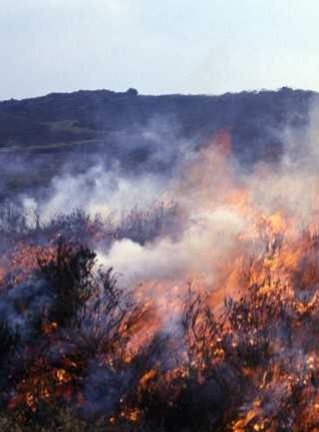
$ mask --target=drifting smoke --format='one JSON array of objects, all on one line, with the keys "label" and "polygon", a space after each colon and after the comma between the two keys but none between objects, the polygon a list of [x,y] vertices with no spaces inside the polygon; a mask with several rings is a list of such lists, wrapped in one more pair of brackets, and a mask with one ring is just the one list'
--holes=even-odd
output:
[{"label": "drifting smoke", "polygon": [[113,212],[125,212],[135,207],[139,203],[140,209],[145,209],[153,203],[154,199],[161,187],[159,179],[151,175],[147,175],[139,178],[128,178],[122,177],[114,169],[108,172],[101,166],[94,166],[88,170],[85,174],[80,174],[75,177],[69,174],[53,179],[52,184],[51,198],[42,205],[41,204],[39,210],[41,217],[45,220],[49,220],[60,213],[62,208],[64,213],[69,213],[78,208],[84,209],[89,215],[93,216],[98,213],[104,217],[108,216]]},{"label": "drifting smoke", "polygon": [[54,293],[51,292],[44,281],[38,280],[33,280],[28,283],[23,283],[19,284],[2,296],[0,306],[0,321],[8,324],[13,332],[17,332],[24,337],[27,337],[32,323],[39,319],[51,305],[53,301]]},{"label": "drifting smoke", "polygon": [[[30,235],[23,232],[22,243],[45,236],[44,246],[36,263],[12,253],[14,284],[6,286],[0,305],[0,318],[24,336],[25,329],[36,329],[30,317],[39,318],[41,330],[39,338],[44,345],[58,346],[54,366],[45,357],[40,366],[42,381],[37,378],[38,362],[27,378],[23,378],[21,386],[9,383],[16,393],[7,398],[12,406],[23,404],[36,412],[42,400],[51,400],[46,389],[49,384],[84,415],[104,416],[110,426],[125,421],[135,425],[141,416],[160,426],[165,423],[164,430],[185,430],[202,425],[208,429],[237,431],[284,430],[304,431],[303,424],[314,423],[301,402],[307,396],[316,410],[318,405],[317,345],[305,340],[318,326],[316,314],[318,309],[318,165],[318,112],[315,104],[307,127],[293,135],[289,130],[279,131],[285,138],[285,152],[280,162],[275,165],[259,162],[248,172],[241,167],[232,151],[231,131],[222,130],[196,152],[192,144],[182,146],[186,154],[176,156],[168,144],[144,165],[146,173],[124,173],[122,168],[96,164],[84,173],[67,173],[54,179],[44,198],[38,202],[30,197],[24,199],[24,206],[32,210],[35,205],[40,216]],[[89,250],[64,247],[56,233],[69,232],[75,220],[79,227],[72,236],[83,241],[87,236],[97,253],[97,260]],[[16,275],[17,266],[30,268],[26,280],[40,263],[42,279],[23,283]],[[150,167],[158,160],[174,162],[169,175],[158,172],[149,174]],[[74,219],[72,211],[77,206],[91,215],[98,212],[102,219],[93,219],[80,212]],[[25,390],[26,383],[40,382],[38,394]],[[72,212],[70,216],[51,218],[62,211]],[[110,266],[114,269],[118,286],[111,277]],[[102,218],[116,215],[110,224]],[[281,408],[290,413],[290,417],[280,415]],[[129,217],[120,220],[124,211]],[[7,275],[0,274],[3,284]],[[152,130],[149,134],[156,144]]]},{"label": "drifting smoke", "polygon": [[209,274],[213,266],[213,260],[210,254],[212,249],[219,250],[220,255],[227,254],[242,226],[243,222],[237,215],[226,210],[218,210],[214,213],[198,215],[197,220],[192,220],[184,230],[182,237],[179,241],[174,241],[170,238],[161,239],[154,243],[149,243],[144,246],[127,239],[114,242],[108,255],[100,258],[106,267],[114,266],[115,270],[128,278],[125,283],[135,283],[142,280],[153,280],[168,279],[172,277],[183,278],[190,274],[197,272]]},{"label": "drifting smoke", "polygon": [[[180,234],[177,239],[173,232],[166,231],[165,237],[157,237],[145,242],[123,237],[115,241],[107,251],[96,244],[99,260],[106,268],[112,265],[120,277],[121,284],[131,286],[143,281],[177,280],[186,281],[196,274],[206,278],[208,283],[213,288],[221,262],[230,261],[238,254],[238,248],[243,248],[243,239],[259,215],[273,217],[273,221],[281,224],[278,229],[286,229],[286,224],[292,220],[295,225],[293,230],[296,237],[313,221],[314,214],[319,208],[317,189],[319,155],[318,150],[318,104],[314,101],[308,126],[302,129],[278,131],[284,141],[285,151],[279,164],[273,165],[259,162],[249,174],[240,167],[232,152],[231,134],[226,130],[221,131],[207,144],[196,152],[193,142],[174,143],[178,135],[171,119],[154,119],[144,130],[137,130],[128,137],[120,137],[117,145],[122,148],[123,154],[139,149],[150,155],[144,166],[145,172],[123,174],[123,169],[118,166],[95,164],[84,173],[73,175],[67,172],[53,179],[47,198],[37,203],[29,198],[24,200],[25,208],[36,208],[42,220],[47,221],[62,212],[68,213],[77,208],[82,208],[91,216],[97,213],[104,217],[113,215],[115,219],[135,208],[145,212],[160,203],[167,207],[174,203],[181,211],[173,228],[179,225]],[[174,167],[173,174],[149,173],[153,165],[167,161],[166,166]],[[254,253],[258,254],[263,247],[256,239]],[[143,230],[143,221],[138,229]]]},{"label": "drifting smoke", "polygon": [[[286,132],[290,139],[286,143],[286,150],[281,163],[275,166],[259,163],[250,175],[243,171],[231,154],[229,134],[223,132],[207,147],[201,150],[194,156],[176,168],[176,177],[170,181],[164,195],[169,201],[177,203],[188,216],[183,222],[183,233],[177,242],[168,237],[149,242],[143,246],[128,239],[116,240],[107,255],[100,254],[101,261],[107,266],[113,265],[116,271],[126,276],[125,283],[135,283],[142,280],[185,279],[197,273],[206,276],[211,284],[221,263],[239,254],[238,248],[242,247],[248,228],[253,226],[260,214],[273,219],[273,229],[286,231],[291,222],[290,233],[296,237],[312,222],[319,208],[317,193],[318,177],[317,168],[319,164],[317,129],[319,124],[315,109],[313,109],[310,123],[307,129],[298,132],[299,148],[296,153],[293,137]],[[264,246],[256,241],[253,253],[258,254]]]},{"label": "drifting smoke", "polygon": [[58,173],[47,188],[42,188],[36,197],[32,196],[33,192],[25,194],[23,199],[26,209],[32,204],[40,215],[42,220],[47,221],[59,214],[65,214],[80,208],[85,210],[89,215],[93,216],[98,213],[105,217],[113,213],[116,217],[133,209],[146,210],[156,202],[160,202],[165,199],[165,191],[169,182],[176,176],[176,170],[181,162],[193,157],[196,151],[196,139],[182,139],[177,121],[173,117],[155,116],[144,127],[133,127],[112,136],[112,142],[98,148],[91,154],[83,154],[83,152],[75,152],[68,156],[63,166],[58,168]]}]

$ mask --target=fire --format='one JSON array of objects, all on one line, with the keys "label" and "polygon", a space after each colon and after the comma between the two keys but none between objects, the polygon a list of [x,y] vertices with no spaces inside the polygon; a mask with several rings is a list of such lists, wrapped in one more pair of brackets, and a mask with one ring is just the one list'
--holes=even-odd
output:
[{"label": "fire", "polygon": [[[294,432],[319,429],[319,352],[317,339],[319,304],[319,226],[317,201],[307,215],[277,196],[267,205],[260,201],[260,184],[266,185],[272,183],[267,170],[238,182],[232,165],[229,134],[224,131],[217,138],[217,148],[206,147],[195,161],[188,161],[187,172],[172,189],[178,204],[189,217],[180,238],[166,241],[162,250],[173,259],[183,256],[175,273],[164,277],[154,276],[145,268],[146,277],[139,280],[125,292],[114,287],[110,273],[103,274],[97,270],[88,251],[78,250],[72,245],[64,249],[57,245],[40,247],[20,244],[2,259],[0,273],[3,292],[8,293],[12,287],[5,285],[6,275],[14,273],[13,285],[31,278],[39,271],[50,288],[46,310],[30,328],[37,335],[36,342],[28,344],[31,331],[14,348],[23,359],[23,367],[14,369],[17,379],[12,381],[6,400],[8,408],[14,410],[21,406],[35,414],[44,403],[49,407],[67,403],[84,416],[101,414],[110,428],[123,424],[138,425],[147,420],[159,425],[166,421],[167,431],[174,422],[192,422],[192,415],[203,428],[237,432],[290,430]],[[30,301],[22,305],[8,296],[8,303],[18,313],[19,323],[28,315]],[[148,251],[164,245],[157,239],[154,244],[145,246]],[[168,192],[165,206],[171,206]]]},{"label": "fire", "polygon": [[25,244],[21,243],[16,245],[13,251],[12,251],[7,255],[3,255],[0,259],[0,282],[4,281],[5,276],[9,273],[11,273],[13,278],[12,282],[18,283],[29,277],[38,266],[39,262],[43,264],[48,263],[56,258],[56,249],[52,246],[43,247]]},{"label": "fire", "polygon": [[70,375],[63,369],[58,369],[55,374],[57,379],[60,383],[66,383],[70,381],[71,379]]},{"label": "fire", "polygon": [[56,322],[52,322],[50,323],[44,324],[42,329],[44,334],[50,334],[55,333],[58,329],[58,323]]},{"label": "fire", "polygon": [[139,383],[140,386],[146,386],[150,380],[151,380],[156,377],[157,373],[156,370],[151,370],[147,372],[146,372],[140,380]]}]

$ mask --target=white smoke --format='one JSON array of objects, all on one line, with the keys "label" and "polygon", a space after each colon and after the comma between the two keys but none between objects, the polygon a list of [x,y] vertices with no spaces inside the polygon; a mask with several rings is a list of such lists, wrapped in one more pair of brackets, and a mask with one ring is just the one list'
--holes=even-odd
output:
[{"label": "white smoke", "polygon": [[69,213],[78,208],[84,208],[89,215],[93,216],[99,213],[101,216],[106,217],[115,211],[121,212],[129,210],[138,204],[139,208],[144,209],[151,205],[158,196],[159,191],[164,189],[158,177],[148,174],[144,176],[134,177],[123,177],[113,170],[107,171],[101,165],[97,165],[90,168],[86,173],[75,176],[71,174],[66,174],[61,177],[55,177],[52,182],[51,198],[40,204],[39,212],[42,220],[46,221],[60,213]]},{"label": "white smoke", "polygon": [[211,276],[217,260],[228,254],[243,226],[244,222],[238,215],[226,209],[219,209],[212,213],[194,215],[180,240],[176,242],[169,238],[164,238],[153,243],[149,243],[143,246],[128,239],[116,241],[107,255],[99,253],[99,261],[107,267],[113,266],[115,271],[123,275],[125,284],[131,286],[142,280],[160,280],[174,278],[185,278],[187,274],[198,273],[204,273]]},{"label": "white smoke", "polygon": [[[235,255],[242,240],[241,235],[253,221],[254,217],[259,214],[271,215],[279,212],[284,217],[293,218],[294,223],[299,223],[295,230],[300,232],[312,221],[314,213],[319,210],[318,190],[319,144],[319,115],[318,104],[313,105],[307,128],[300,129],[292,133],[292,128],[279,132],[285,140],[285,151],[280,164],[275,165],[260,164],[249,174],[240,169],[237,162],[229,152],[215,142],[195,154],[193,145],[182,144],[185,153],[176,166],[174,178],[153,174],[148,171],[134,175],[125,175],[117,169],[106,170],[101,164],[91,167],[86,173],[75,175],[68,173],[53,179],[50,198],[40,204],[39,211],[42,219],[47,220],[59,213],[67,213],[76,208],[83,208],[92,216],[98,213],[106,217],[114,212],[128,211],[136,207],[147,210],[156,201],[166,200],[176,202],[183,210],[187,217],[180,223],[181,235],[178,240],[168,237],[160,238],[142,245],[127,238],[115,241],[109,251],[100,250],[98,254],[99,261],[106,267],[113,267],[115,272],[122,275],[121,282],[130,286],[145,280],[185,279],[189,273],[205,274],[209,281],[213,281],[219,264]],[[162,151],[173,160],[176,152],[172,150],[174,133],[157,121],[142,133],[150,136],[153,147],[164,145]],[[243,206],[241,202],[241,192],[244,191]],[[254,211],[246,212],[245,205]],[[163,144],[163,135],[169,139]],[[138,140],[136,135],[133,140],[136,144]],[[260,251],[260,243],[255,248]]]},{"label": "white smoke", "polygon": [[[127,239],[115,242],[107,255],[101,253],[99,257],[104,266],[113,266],[116,271],[123,275],[123,282],[130,285],[142,280],[185,279],[190,273],[203,273],[212,281],[218,266],[224,259],[230,259],[238,250],[242,241],[241,235],[259,214],[269,216],[278,213],[284,218],[291,219],[297,234],[302,232],[305,227],[312,222],[314,215],[319,209],[318,191],[319,145],[318,136],[319,118],[317,109],[312,109],[308,127],[297,131],[295,136],[286,132],[286,150],[281,162],[278,166],[269,165],[259,166],[250,174],[241,173],[236,162],[228,155],[226,156],[213,146],[198,153],[197,158],[178,172],[178,176],[171,185],[170,197],[186,209],[188,216],[182,237],[176,243],[167,237],[142,246]],[[251,213],[242,208],[240,202],[240,193],[245,190],[245,205],[254,210]],[[297,139],[301,148],[296,152]],[[260,249],[260,244],[256,244],[256,254]],[[298,151],[303,157],[297,157]],[[235,198],[229,200],[233,193]]]}]

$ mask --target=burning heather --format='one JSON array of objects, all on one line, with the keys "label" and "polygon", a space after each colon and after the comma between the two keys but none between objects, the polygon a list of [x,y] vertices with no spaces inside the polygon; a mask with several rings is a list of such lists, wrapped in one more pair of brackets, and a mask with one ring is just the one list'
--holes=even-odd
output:
[{"label": "burning heather", "polygon": [[[258,164],[248,173],[237,163],[231,149],[231,132],[223,130],[198,151],[194,151],[177,164],[175,174],[165,182],[152,179],[143,202],[130,203],[140,186],[147,183],[146,177],[131,182],[127,178],[112,186],[109,196],[101,195],[101,185],[107,195],[110,174],[92,169],[80,178],[80,186],[69,175],[54,182],[53,193],[38,203],[24,197],[22,206],[7,202],[1,206],[0,317],[0,423],[2,431],[197,431],[227,431],[231,432],[276,431],[310,432],[319,430],[319,255],[318,144],[314,118],[305,132],[299,134],[299,147],[290,136],[282,161],[275,165]],[[83,209],[59,215],[51,214],[60,202],[78,192],[85,187]],[[35,211],[29,212],[27,204],[36,204]],[[96,183],[90,180],[98,172]],[[84,208],[87,198],[91,208]],[[92,207],[100,213],[92,214]]]}]

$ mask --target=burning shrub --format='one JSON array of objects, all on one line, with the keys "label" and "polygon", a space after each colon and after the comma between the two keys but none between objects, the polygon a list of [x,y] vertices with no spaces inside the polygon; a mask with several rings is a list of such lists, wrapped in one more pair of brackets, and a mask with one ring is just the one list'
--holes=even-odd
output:
[{"label": "burning shrub", "polygon": [[[250,231],[235,243],[242,246],[246,255],[234,258],[229,268],[221,263],[211,283],[215,289],[203,284],[200,277],[194,277],[186,289],[182,282],[150,281],[131,287],[120,287],[112,270],[99,267],[95,254],[88,246],[90,236],[97,238],[99,247],[103,238],[130,236],[142,245],[159,233],[170,231],[162,216],[157,220],[153,213],[149,216],[132,212],[122,227],[92,223],[84,214],[60,220],[59,234],[72,227],[70,237],[65,239],[53,232],[58,225],[29,227],[14,231],[18,241],[2,255],[0,285],[0,351],[1,373],[0,422],[4,430],[59,430],[162,431],[227,431],[231,432],[278,431],[308,432],[319,430],[319,347],[317,336],[319,325],[318,268],[319,250],[318,233],[309,229],[298,236],[287,233],[282,217],[262,218],[254,225],[253,240],[249,243]],[[82,229],[86,231],[83,247],[80,241],[70,242]],[[216,297],[223,288],[227,296],[223,303]]]}]

